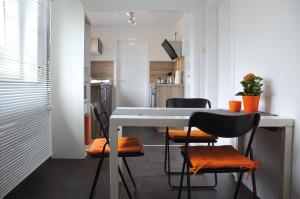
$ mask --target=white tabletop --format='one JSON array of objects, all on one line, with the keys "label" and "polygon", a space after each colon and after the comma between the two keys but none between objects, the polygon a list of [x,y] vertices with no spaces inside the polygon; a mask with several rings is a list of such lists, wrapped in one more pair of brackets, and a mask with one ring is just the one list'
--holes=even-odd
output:
[{"label": "white tabletop", "polygon": [[[207,112],[218,113],[228,115],[243,115],[243,112],[235,113],[230,112],[227,110],[218,109],[198,108],[163,108],[141,107],[118,107],[113,113],[111,117],[111,122],[116,123],[120,125],[128,126],[134,122],[136,124],[133,126],[150,126],[154,121],[157,127],[170,125],[170,122],[175,125],[173,127],[179,126],[186,125],[188,120],[192,113],[197,112]],[[262,127],[280,127],[293,126],[294,124],[293,119],[281,116],[276,116],[272,115],[264,116],[266,114],[262,114],[259,126]],[[138,125],[136,122],[136,120],[142,121]],[[158,120],[162,120],[162,123],[159,123]]]}]

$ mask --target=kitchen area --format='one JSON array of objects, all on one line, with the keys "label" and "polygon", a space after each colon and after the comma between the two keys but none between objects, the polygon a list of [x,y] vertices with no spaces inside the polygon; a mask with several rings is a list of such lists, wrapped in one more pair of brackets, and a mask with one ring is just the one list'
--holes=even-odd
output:
[{"label": "kitchen area", "polygon": [[[109,116],[116,107],[165,107],[167,98],[176,98],[189,97],[189,93],[188,89],[190,82],[190,66],[188,21],[189,17],[185,12],[147,12],[141,11],[137,12],[91,13],[87,13],[87,17],[91,25],[89,35],[90,42],[89,47],[89,58],[90,62],[85,69],[85,116],[86,120],[85,124],[86,146],[91,138],[95,138],[99,133],[98,127],[91,117],[89,104],[102,103]],[[135,19],[136,24],[127,22],[126,18],[129,19]],[[106,21],[111,21],[109,25]]]},{"label": "kitchen area", "polygon": [[[150,62],[150,75],[151,95],[150,101],[151,107],[166,107],[166,100],[170,98],[184,98],[184,58],[182,55],[182,41],[168,41],[165,39],[162,44],[162,46],[172,61],[161,62],[155,61]],[[176,39],[176,32],[175,37]]]},{"label": "kitchen area", "polygon": [[[183,76],[184,72],[184,57],[180,57],[174,61],[149,61],[149,67],[150,75],[149,73],[150,96],[150,107],[165,107],[165,99],[172,98],[179,98],[184,96],[184,80]],[[91,61],[91,77],[92,79],[90,83],[91,87],[91,103],[95,103],[101,99],[103,103],[106,99],[106,95],[109,99],[107,100],[112,100],[113,79],[114,74],[113,61]],[[107,107],[111,113],[113,103],[111,103],[111,107]]]},{"label": "kitchen area", "polygon": [[[148,64],[148,80],[149,78],[148,86],[141,89],[146,89],[147,99],[147,106],[154,107],[165,107],[166,100],[170,98],[180,98],[184,97],[184,58],[182,55],[182,41],[169,41],[165,39],[160,46],[163,52],[169,57],[170,61],[155,61],[149,60]],[[111,61],[91,61],[90,100],[91,104],[98,104],[102,103],[109,115],[110,115],[116,106],[117,86],[114,82],[116,82],[115,78],[116,74],[115,63],[112,59]],[[94,121],[91,121],[91,138],[97,137],[99,129],[97,125]],[[93,50],[92,53],[100,53],[103,49]],[[92,42],[101,42],[100,38],[98,39],[92,39]],[[90,46],[102,46],[93,44]]]}]

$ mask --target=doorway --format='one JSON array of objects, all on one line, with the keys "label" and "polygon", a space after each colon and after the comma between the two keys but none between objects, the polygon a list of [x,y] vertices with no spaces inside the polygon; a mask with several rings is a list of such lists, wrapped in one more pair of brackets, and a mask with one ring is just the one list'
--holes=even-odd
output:
[{"label": "doorway", "polygon": [[132,41],[118,41],[117,44],[116,81],[116,107],[145,107],[149,106],[149,51],[148,42],[144,41]]}]

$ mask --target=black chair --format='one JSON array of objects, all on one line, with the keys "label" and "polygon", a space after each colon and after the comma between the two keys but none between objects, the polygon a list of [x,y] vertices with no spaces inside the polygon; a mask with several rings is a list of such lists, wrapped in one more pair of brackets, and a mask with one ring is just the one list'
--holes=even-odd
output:
[{"label": "black chair", "polygon": [[[171,164],[170,155],[170,140],[174,143],[185,143],[186,138],[187,134],[187,131],[183,130],[172,130],[167,127],[166,130],[165,153],[164,170],[165,172],[168,176],[168,182],[170,187],[175,188],[179,188],[179,186],[176,186],[172,184],[171,175],[174,174],[181,174],[181,172],[180,171],[174,172],[170,171]],[[171,98],[166,101],[166,107],[169,108],[211,108],[211,104],[209,100],[201,98]],[[208,145],[212,144],[213,145],[216,141],[217,143],[217,138],[204,132],[200,130],[194,130],[190,133],[192,134],[190,140],[193,143],[207,143]],[[208,186],[192,186],[193,188],[208,189],[212,189],[216,187],[217,185],[217,175],[216,173],[214,177],[215,181],[214,185]]]},{"label": "black chair", "polygon": [[[234,114],[224,111],[220,111],[217,113],[201,112],[197,112],[192,115],[189,121],[188,133],[184,147],[181,148],[184,159],[181,173],[180,186],[178,194],[178,199],[181,198],[182,187],[185,170],[188,171],[193,170],[194,174],[213,173],[240,173],[240,174],[234,196],[234,199],[237,198],[239,189],[244,172],[249,172],[252,174],[253,198],[257,198],[256,190],[255,171],[257,164],[253,159],[253,152],[251,147],[260,119],[260,115],[257,113],[245,115],[246,114]],[[232,138],[239,137],[251,132],[248,144],[244,155],[242,154],[231,146],[189,146],[191,129],[192,127],[196,127],[215,136],[227,138]],[[187,181],[188,199],[191,199],[190,190],[190,173],[186,171],[187,175]]]},{"label": "black chair", "polygon": [[211,104],[209,100],[208,99],[200,98],[171,98],[166,101],[166,106],[168,107],[172,107],[177,108],[175,107],[182,108],[211,108]]},{"label": "black chair", "polygon": [[[98,138],[94,139],[92,144],[90,148],[86,152],[92,157],[96,158],[100,158],[99,162],[94,179],[89,198],[91,199],[94,197],[95,189],[99,176],[102,166],[104,158],[109,156],[110,149],[109,148],[109,139],[108,135],[109,129],[109,118],[104,108],[103,104],[100,104],[100,114],[95,106],[91,105],[92,113],[94,120],[98,122],[100,126],[100,130],[103,134],[104,138]],[[126,169],[130,177],[132,184],[136,190],[136,185],[129,167],[126,160],[127,157],[136,157],[144,155],[143,151],[143,147],[139,138],[137,137],[119,137],[118,140],[118,157],[121,157],[124,163]],[[131,199],[132,197],[122,172],[118,165],[118,172],[124,185],[124,186],[129,198]]]}]

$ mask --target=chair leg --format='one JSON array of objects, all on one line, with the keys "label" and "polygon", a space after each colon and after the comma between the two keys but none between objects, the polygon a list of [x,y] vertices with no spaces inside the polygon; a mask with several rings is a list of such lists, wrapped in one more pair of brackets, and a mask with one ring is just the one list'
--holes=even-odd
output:
[{"label": "chair leg", "polygon": [[187,172],[187,183],[188,195],[188,199],[191,199],[190,182],[190,174],[189,169],[189,165],[187,162],[186,174]]},{"label": "chair leg", "polygon": [[255,173],[253,170],[251,174],[252,174],[252,180],[253,194],[253,199],[256,199],[257,197],[256,182]]},{"label": "chair leg", "polygon": [[241,172],[239,177],[235,192],[234,197],[234,199],[237,199],[239,189],[241,184],[242,178],[244,173],[242,172]]},{"label": "chair leg", "polygon": [[124,185],[126,191],[129,198],[132,199],[132,197],[128,187],[126,183],[123,175],[119,166],[118,167],[118,171],[122,181]]},{"label": "chair leg", "polygon": [[[181,172],[171,172],[170,165],[171,165],[170,154],[170,141],[168,136],[166,133],[166,139],[165,146],[166,144],[165,151],[165,165],[164,163],[165,169],[165,173],[169,175],[170,174],[179,174],[180,176]],[[170,187],[172,187],[171,184]]]},{"label": "chair leg", "polygon": [[[215,188],[218,184],[218,180],[217,173],[213,174],[216,176],[214,176],[215,178],[215,182],[214,186]],[[214,142],[212,142],[211,145],[214,146]],[[210,146],[210,143],[208,143],[208,146]]]},{"label": "chair leg", "polygon": [[181,193],[183,181],[184,174],[185,168],[185,163],[186,163],[184,159],[183,163],[181,176],[180,180],[180,184],[179,188],[178,195],[177,199],[180,199],[181,197]]},{"label": "chair leg", "polygon": [[[256,199],[257,197],[256,182],[255,171],[252,171],[251,173],[252,177],[252,181],[253,193],[253,199]],[[253,150],[251,148],[250,151],[250,159],[253,160],[254,160],[253,154]]]},{"label": "chair leg", "polygon": [[[214,178],[215,178],[215,182],[214,186],[215,188],[218,184],[218,180],[217,173],[213,174],[215,175]],[[212,141],[211,146],[214,146],[214,142],[213,143]],[[210,146],[210,143],[208,143],[208,146]]]},{"label": "chair leg", "polygon": [[171,180],[171,171],[170,166],[171,168],[170,161],[170,151],[169,140],[167,143],[167,166],[168,170],[167,168],[168,182],[170,187],[172,187]]},{"label": "chair leg", "polygon": [[[171,178],[171,174],[181,174],[181,172],[171,172],[170,165],[171,165],[170,162],[171,162],[170,159],[170,153],[169,148],[170,150],[169,144],[168,142],[167,155],[167,162],[168,168],[167,166],[168,170],[167,172],[168,178],[168,183],[171,188],[179,188],[179,186],[173,185],[171,181],[172,181]],[[214,189],[217,185],[218,184],[217,177],[217,173],[215,173],[214,176],[215,181],[214,185],[200,186],[190,186],[190,188],[197,189],[209,190]],[[187,188],[187,186],[182,186],[182,188]],[[188,174],[189,172],[187,172],[183,174],[189,175]]]},{"label": "chair leg", "polygon": [[168,145],[168,138],[169,140],[168,136],[168,132],[166,129],[166,136],[165,140],[166,138],[165,143],[165,151],[164,166],[164,171],[167,175],[168,172],[167,171],[167,151],[169,146]]},{"label": "chair leg", "polygon": [[129,175],[133,185],[136,190],[136,185],[134,180],[132,174],[128,165],[125,157],[122,157],[124,163]]},{"label": "chair leg", "polygon": [[[167,173],[168,177],[168,183],[170,187],[174,187],[173,186],[171,182],[171,178],[170,167],[170,158],[168,153],[168,169]],[[169,154],[169,150],[168,148],[168,152]]]},{"label": "chair leg", "polygon": [[213,174],[215,175],[215,182],[214,186],[215,188],[218,184],[218,180],[217,173]]},{"label": "chair leg", "polygon": [[96,171],[96,175],[95,175],[91,191],[90,192],[89,199],[92,199],[94,197],[95,189],[95,188],[97,184],[98,179],[102,166],[104,158],[103,153],[100,158],[98,166]]}]

